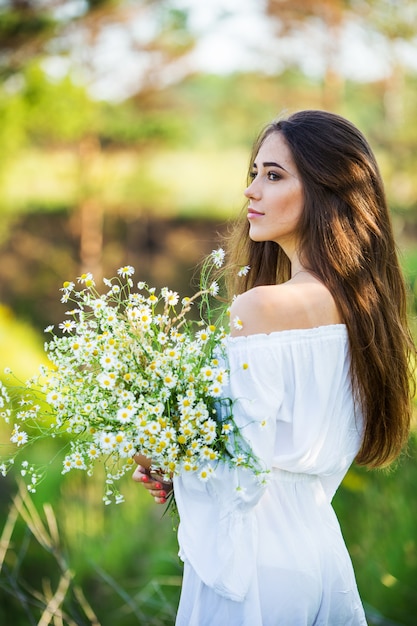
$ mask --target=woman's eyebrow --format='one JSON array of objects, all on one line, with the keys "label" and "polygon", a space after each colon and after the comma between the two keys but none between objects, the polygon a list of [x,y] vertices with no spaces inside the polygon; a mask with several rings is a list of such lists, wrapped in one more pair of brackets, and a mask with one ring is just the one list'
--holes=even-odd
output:
[{"label": "woman's eyebrow", "polygon": [[[262,163],[263,167],[276,167],[288,173],[290,173],[284,167],[276,162],[268,161]],[[258,169],[258,167],[256,163],[254,161],[253,165],[253,169]]]},{"label": "woman's eyebrow", "polygon": [[276,167],[288,173],[289,173],[283,166],[275,162],[271,162],[265,162],[263,163],[263,167]]}]

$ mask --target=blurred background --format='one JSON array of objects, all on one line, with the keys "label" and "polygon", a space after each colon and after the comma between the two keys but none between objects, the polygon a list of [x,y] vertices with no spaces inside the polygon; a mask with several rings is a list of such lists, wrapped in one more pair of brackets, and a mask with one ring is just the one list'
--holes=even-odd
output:
[{"label": "blurred background", "polygon": [[[24,379],[35,373],[43,355],[44,327],[62,321],[66,307],[59,302],[62,283],[90,270],[96,278],[113,276],[120,265],[132,264],[138,277],[157,287],[166,285],[189,296],[196,264],[215,247],[242,206],[249,151],[254,137],[264,124],[280,114],[306,108],[323,108],[345,115],[362,129],[376,153],[385,180],[398,245],[410,293],[410,316],[415,320],[417,301],[417,2],[408,0],[112,0],[0,0],[0,373],[8,365]],[[173,624],[182,577],[172,519],[127,478],[123,483],[126,503],[106,508],[102,502],[102,477],[62,476],[53,441],[36,448],[33,457],[53,463],[47,479],[32,497],[20,489],[14,473],[0,479],[0,624],[6,626],[53,625],[158,626]],[[371,625],[415,625],[417,612],[417,554],[416,441],[413,433],[408,452],[390,472],[369,472],[353,467],[334,500]],[[8,450],[9,429],[0,423],[1,456]]]}]

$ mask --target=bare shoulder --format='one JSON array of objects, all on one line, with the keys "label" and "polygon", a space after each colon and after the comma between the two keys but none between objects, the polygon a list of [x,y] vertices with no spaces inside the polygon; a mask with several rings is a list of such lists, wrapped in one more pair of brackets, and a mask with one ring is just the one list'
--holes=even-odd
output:
[{"label": "bare shoulder", "polygon": [[319,280],[312,276],[306,276],[301,279],[294,279],[283,284],[256,287],[242,294],[235,299],[230,309],[231,335],[236,336],[263,333],[269,333],[282,330],[313,328],[318,326],[341,323],[341,319],[333,297],[325,286]]}]

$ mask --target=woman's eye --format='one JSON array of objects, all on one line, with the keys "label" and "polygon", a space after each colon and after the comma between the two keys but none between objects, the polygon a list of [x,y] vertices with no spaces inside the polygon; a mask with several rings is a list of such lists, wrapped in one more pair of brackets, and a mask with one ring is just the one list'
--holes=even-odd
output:
[{"label": "woman's eye", "polygon": [[275,181],[281,180],[281,177],[277,172],[271,171],[267,173],[268,180]]},{"label": "woman's eye", "polygon": [[252,181],[256,178],[257,174],[257,172],[255,171],[251,171],[249,174],[249,179]]}]

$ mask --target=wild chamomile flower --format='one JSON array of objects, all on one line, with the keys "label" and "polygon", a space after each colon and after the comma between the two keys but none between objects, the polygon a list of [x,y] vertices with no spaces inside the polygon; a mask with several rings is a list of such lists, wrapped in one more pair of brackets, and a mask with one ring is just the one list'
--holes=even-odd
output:
[{"label": "wild chamomile flower", "polygon": [[148,298],[147,300],[148,304],[152,306],[156,305],[158,301],[158,297],[153,293],[151,293]]},{"label": "wild chamomile flower", "polygon": [[96,314],[105,309],[106,303],[104,299],[102,298],[98,298],[94,300],[93,300],[91,304],[93,310]]},{"label": "wild chamomile flower", "polygon": [[163,296],[164,299],[167,305],[171,307],[176,306],[179,300],[179,293],[175,292],[168,289],[164,291]]},{"label": "wild chamomile flower", "polygon": [[237,273],[238,277],[246,276],[248,273],[250,269],[250,266],[248,265],[241,267]]},{"label": "wild chamomile flower", "polygon": [[209,466],[207,465],[202,468],[198,473],[198,478],[203,482],[207,482],[211,477],[214,473],[213,469]]},{"label": "wild chamomile flower", "polygon": [[50,404],[54,406],[57,406],[62,401],[62,397],[61,393],[55,390],[49,392],[46,396],[46,401]]},{"label": "wild chamomile flower", "polygon": [[163,379],[164,386],[165,386],[170,389],[171,389],[176,386],[177,380],[176,376],[169,372],[167,372]]},{"label": "wild chamomile flower", "polygon": [[235,316],[235,317],[233,320],[233,327],[237,330],[242,330],[243,327],[243,323],[241,319],[237,316]]},{"label": "wild chamomile flower", "polygon": [[66,332],[71,332],[75,327],[76,329],[76,322],[72,320],[65,320],[65,321],[59,324],[59,328],[65,333]]},{"label": "wild chamomile flower", "polygon": [[212,397],[217,398],[221,397],[223,391],[223,387],[221,383],[215,382],[209,387],[209,391],[212,396]]},{"label": "wild chamomile flower", "polygon": [[64,281],[63,284],[62,288],[59,290],[63,291],[68,292],[74,291],[73,290],[75,286],[75,283],[71,281]]},{"label": "wild chamomile flower", "polygon": [[79,277],[77,279],[78,282],[88,287],[93,287],[95,284],[93,276],[90,272],[86,272],[88,273],[84,273]]},{"label": "wild chamomile flower", "polygon": [[212,367],[208,366],[201,369],[201,374],[202,374],[204,379],[212,381],[214,377],[216,372],[215,371]]},{"label": "wild chamomile flower", "polygon": [[117,415],[116,416],[119,422],[125,424],[131,421],[135,413],[135,411],[133,407],[122,407],[117,411]]},{"label": "wild chamomile flower", "polygon": [[129,265],[125,265],[127,266],[122,267],[117,270],[118,275],[123,277],[125,278],[130,277],[135,273],[135,269],[131,266]]},{"label": "wild chamomile flower", "polygon": [[28,439],[28,434],[24,431],[20,430],[18,425],[16,425],[13,430],[10,439],[11,442],[17,444],[17,446],[21,446],[27,443]]},{"label": "wild chamomile flower", "polygon": [[111,389],[115,387],[116,381],[116,376],[114,372],[101,372],[97,377],[97,381],[99,384],[103,389]]},{"label": "wild chamomile flower", "polygon": [[220,268],[223,265],[225,257],[225,251],[221,248],[212,251],[211,256],[213,263],[216,268]]},{"label": "wild chamomile flower", "polygon": [[168,341],[169,337],[168,336],[166,333],[161,331],[162,332],[159,332],[157,336],[157,340],[160,344],[161,345],[165,345]]},{"label": "wild chamomile flower", "polygon": [[103,354],[103,355],[100,359],[100,363],[106,370],[115,368],[116,363],[116,357],[108,352],[107,352]]},{"label": "wild chamomile flower", "polygon": [[204,343],[208,342],[208,341],[210,337],[210,332],[205,329],[204,330],[198,331],[196,334],[196,338],[198,342]]}]

